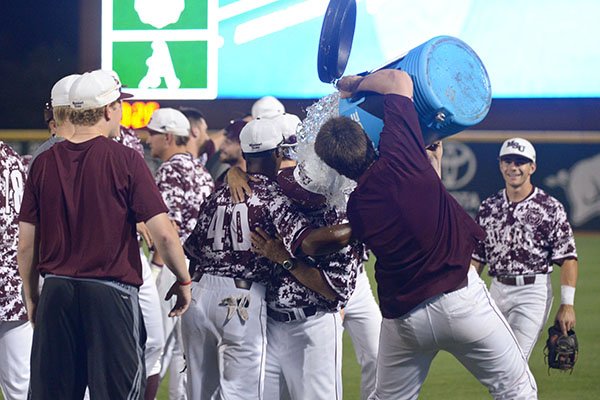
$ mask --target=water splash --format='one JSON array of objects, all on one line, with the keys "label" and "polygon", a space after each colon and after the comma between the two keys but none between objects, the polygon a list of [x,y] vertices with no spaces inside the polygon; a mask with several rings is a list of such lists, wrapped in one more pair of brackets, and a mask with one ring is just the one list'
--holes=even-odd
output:
[{"label": "water splash", "polygon": [[341,175],[324,163],[316,154],[314,150],[314,143],[319,130],[324,123],[331,118],[339,116],[339,93],[335,92],[321,99],[307,108],[307,116],[299,126],[297,132],[298,144],[292,153],[292,158],[297,159],[298,165],[294,172],[295,180],[307,190],[325,195],[330,205],[334,206],[341,210],[345,210],[348,196],[356,186],[355,182]]}]

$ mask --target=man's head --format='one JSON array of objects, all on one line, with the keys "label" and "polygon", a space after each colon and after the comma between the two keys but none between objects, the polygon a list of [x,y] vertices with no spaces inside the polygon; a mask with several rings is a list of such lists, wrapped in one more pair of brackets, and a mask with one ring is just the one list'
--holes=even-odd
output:
[{"label": "man's head", "polygon": [[270,119],[276,124],[283,134],[284,140],[283,144],[281,146],[283,150],[283,155],[284,159],[289,160],[293,160],[290,154],[290,150],[294,148],[297,144],[297,132],[300,125],[301,121],[299,117],[293,114],[287,113],[282,113]]},{"label": "man's head", "polygon": [[321,127],[315,141],[315,152],[327,165],[337,171],[338,173],[356,181],[370,166],[376,159],[376,153],[372,142],[358,123],[346,117],[337,117],[329,120]]},{"label": "man's head", "polygon": [[62,137],[70,137],[73,133],[73,126],[69,120],[69,116],[71,112],[69,97],[69,92],[74,81],[82,75],[76,74],[72,74],[62,78],[54,84],[51,90],[51,98],[50,102],[46,104],[45,113],[45,119],[51,133]]},{"label": "man's head", "polygon": [[190,124],[190,134],[189,139],[188,146],[194,146],[194,148],[201,152],[204,145],[209,140],[208,131],[207,133],[208,128],[206,120],[203,114],[198,110],[194,108],[183,107],[179,109],[185,116],[188,120]]},{"label": "man's head", "polygon": [[282,158],[280,147],[284,139],[280,127],[271,120],[262,118],[258,118],[247,123],[243,128],[240,134],[240,144],[242,152],[247,164],[247,171],[262,173],[271,176],[275,176],[279,168]]},{"label": "man's head", "polygon": [[230,123],[224,130],[224,137],[219,149],[220,162],[234,166],[238,166],[244,163],[240,142],[240,134],[247,122],[241,119],[232,121]]},{"label": "man's head", "polygon": [[285,109],[283,105],[279,100],[272,96],[265,96],[258,100],[254,103],[251,110],[252,118],[272,118],[285,112]]},{"label": "man's head", "polygon": [[318,210],[324,207],[326,203],[326,197],[320,194],[312,192],[306,189],[298,183],[295,177],[295,167],[291,167],[282,169],[277,176],[277,180],[284,194],[291,199],[301,208],[305,211],[313,211]]},{"label": "man's head", "polygon": [[499,153],[499,167],[505,181],[507,187],[518,188],[524,185],[530,185],[531,175],[536,171],[536,153],[532,144],[527,140],[520,138],[513,138],[505,141],[502,146]]},{"label": "man's head", "polygon": [[111,72],[102,70],[97,70],[90,72],[86,72],[74,81],[69,92],[69,101],[72,110],[69,119],[76,127],[97,127],[104,136],[115,137],[119,134],[120,121],[122,116],[121,99],[132,97],[132,95],[121,92],[121,85]]},{"label": "man's head", "polygon": [[150,120],[146,128],[149,134],[147,140],[153,157],[157,157],[163,160],[169,159],[172,154],[183,151],[189,138],[190,130],[190,124],[184,113],[172,108],[162,108],[154,111]]}]

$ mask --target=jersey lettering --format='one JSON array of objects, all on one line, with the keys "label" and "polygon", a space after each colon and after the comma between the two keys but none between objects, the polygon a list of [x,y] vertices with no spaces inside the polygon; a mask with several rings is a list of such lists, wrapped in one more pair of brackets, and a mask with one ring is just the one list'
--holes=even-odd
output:
[{"label": "jersey lettering", "polygon": [[3,175],[5,192],[3,195],[5,200],[4,209],[4,214],[12,214],[12,211],[10,207],[10,200],[12,199],[14,206],[14,212],[20,210],[23,193],[23,183],[22,174],[17,170],[4,170]]},{"label": "jersey lettering", "polygon": [[246,251],[250,250],[251,245],[249,224],[248,219],[248,206],[244,203],[239,203],[233,207],[231,220],[228,228],[225,222],[226,206],[218,206],[216,211],[213,215],[207,235],[207,239],[213,239],[212,249],[216,251],[222,251],[224,248],[225,239],[228,229],[229,232],[233,251]]}]

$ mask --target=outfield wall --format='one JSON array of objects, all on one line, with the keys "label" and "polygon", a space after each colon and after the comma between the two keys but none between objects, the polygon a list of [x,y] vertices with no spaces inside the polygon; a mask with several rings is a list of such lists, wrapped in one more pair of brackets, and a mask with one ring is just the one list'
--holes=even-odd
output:
[{"label": "outfield wall", "polygon": [[[533,183],[558,199],[564,204],[574,229],[581,231],[600,231],[600,131],[527,131],[469,130],[456,135],[444,141],[443,180],[447,188],[467,211],[474,216],[479,206],[480,202],[503,187],[504,183],[498,167],[498,154],[502,141],[513,137],[523,137],[533,142],[537,152],[537,169],[532,178]],[[47,130],[0,130],[0,139],[10,144],[21,154],[29,154],[49,136]],[[148,153],[146,158],[151,161]]]}]

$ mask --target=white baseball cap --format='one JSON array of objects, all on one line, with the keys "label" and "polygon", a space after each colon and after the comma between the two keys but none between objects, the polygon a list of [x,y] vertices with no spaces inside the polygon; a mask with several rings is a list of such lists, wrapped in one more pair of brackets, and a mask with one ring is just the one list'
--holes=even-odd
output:
[{"label": "white baseball cap", "polygon": [[274,149],[280,146],[284,139],[281,130],[273,120],[262,118],[257,118],[247,123],[242,129],[240,133],[240,144],[243,153],[256,153]]},{"label": "white baseball cap", "polygon": [[77,110],[86,110],[99,108],[107,105],[119,99],[134,97],[130,94],[121,92],[121,85],[111,72],[103,70],[96,70],[91,72],[86,72],[74,81],[69,92],[69,99],[71,107]]},{"label": "white baseball cap", "polygon": [[510,155],[516,155],[524,157],[530,160],[535,163],[536,161],[536,152],[532,144],[527,140],[520,138],[512,138],[505,141],[502,146],[500,150],[499,157]]},{"label": "white baseball cap", "polygon": [[62,78],[56,82],[53,86],[51,90],[51,103],[52,107],[65,106],[70,106],[71,104],[69,100],[69,92],[71,87],[75,80],[81,76],[80,74],[72,74]]},{"label": "white baseball cap", "polygon": [[180,136],[189,136],[190,130],[190,125],[189,121],[181,111],[171,108],[161,108],[154,111],[150,120],[147,125],[147,129],[164,134],[168,133]]},{"label": "white baseball cap", "polygon": [[299,117],[293,114],[288,113],[284,113],[279,115],[271,119],[279,126],[284,138],[284,142],[281,147],[291,147],[297,145],[297,131],[301,121]]},{"label": "white baseball cap", "polygon": [[285,108],[279,100],[272,96],[265,96],[255,102],[252,107],[251,112],[253,118],[255,119],[260,117],[265,118],[272,118],[285,112]]}]

